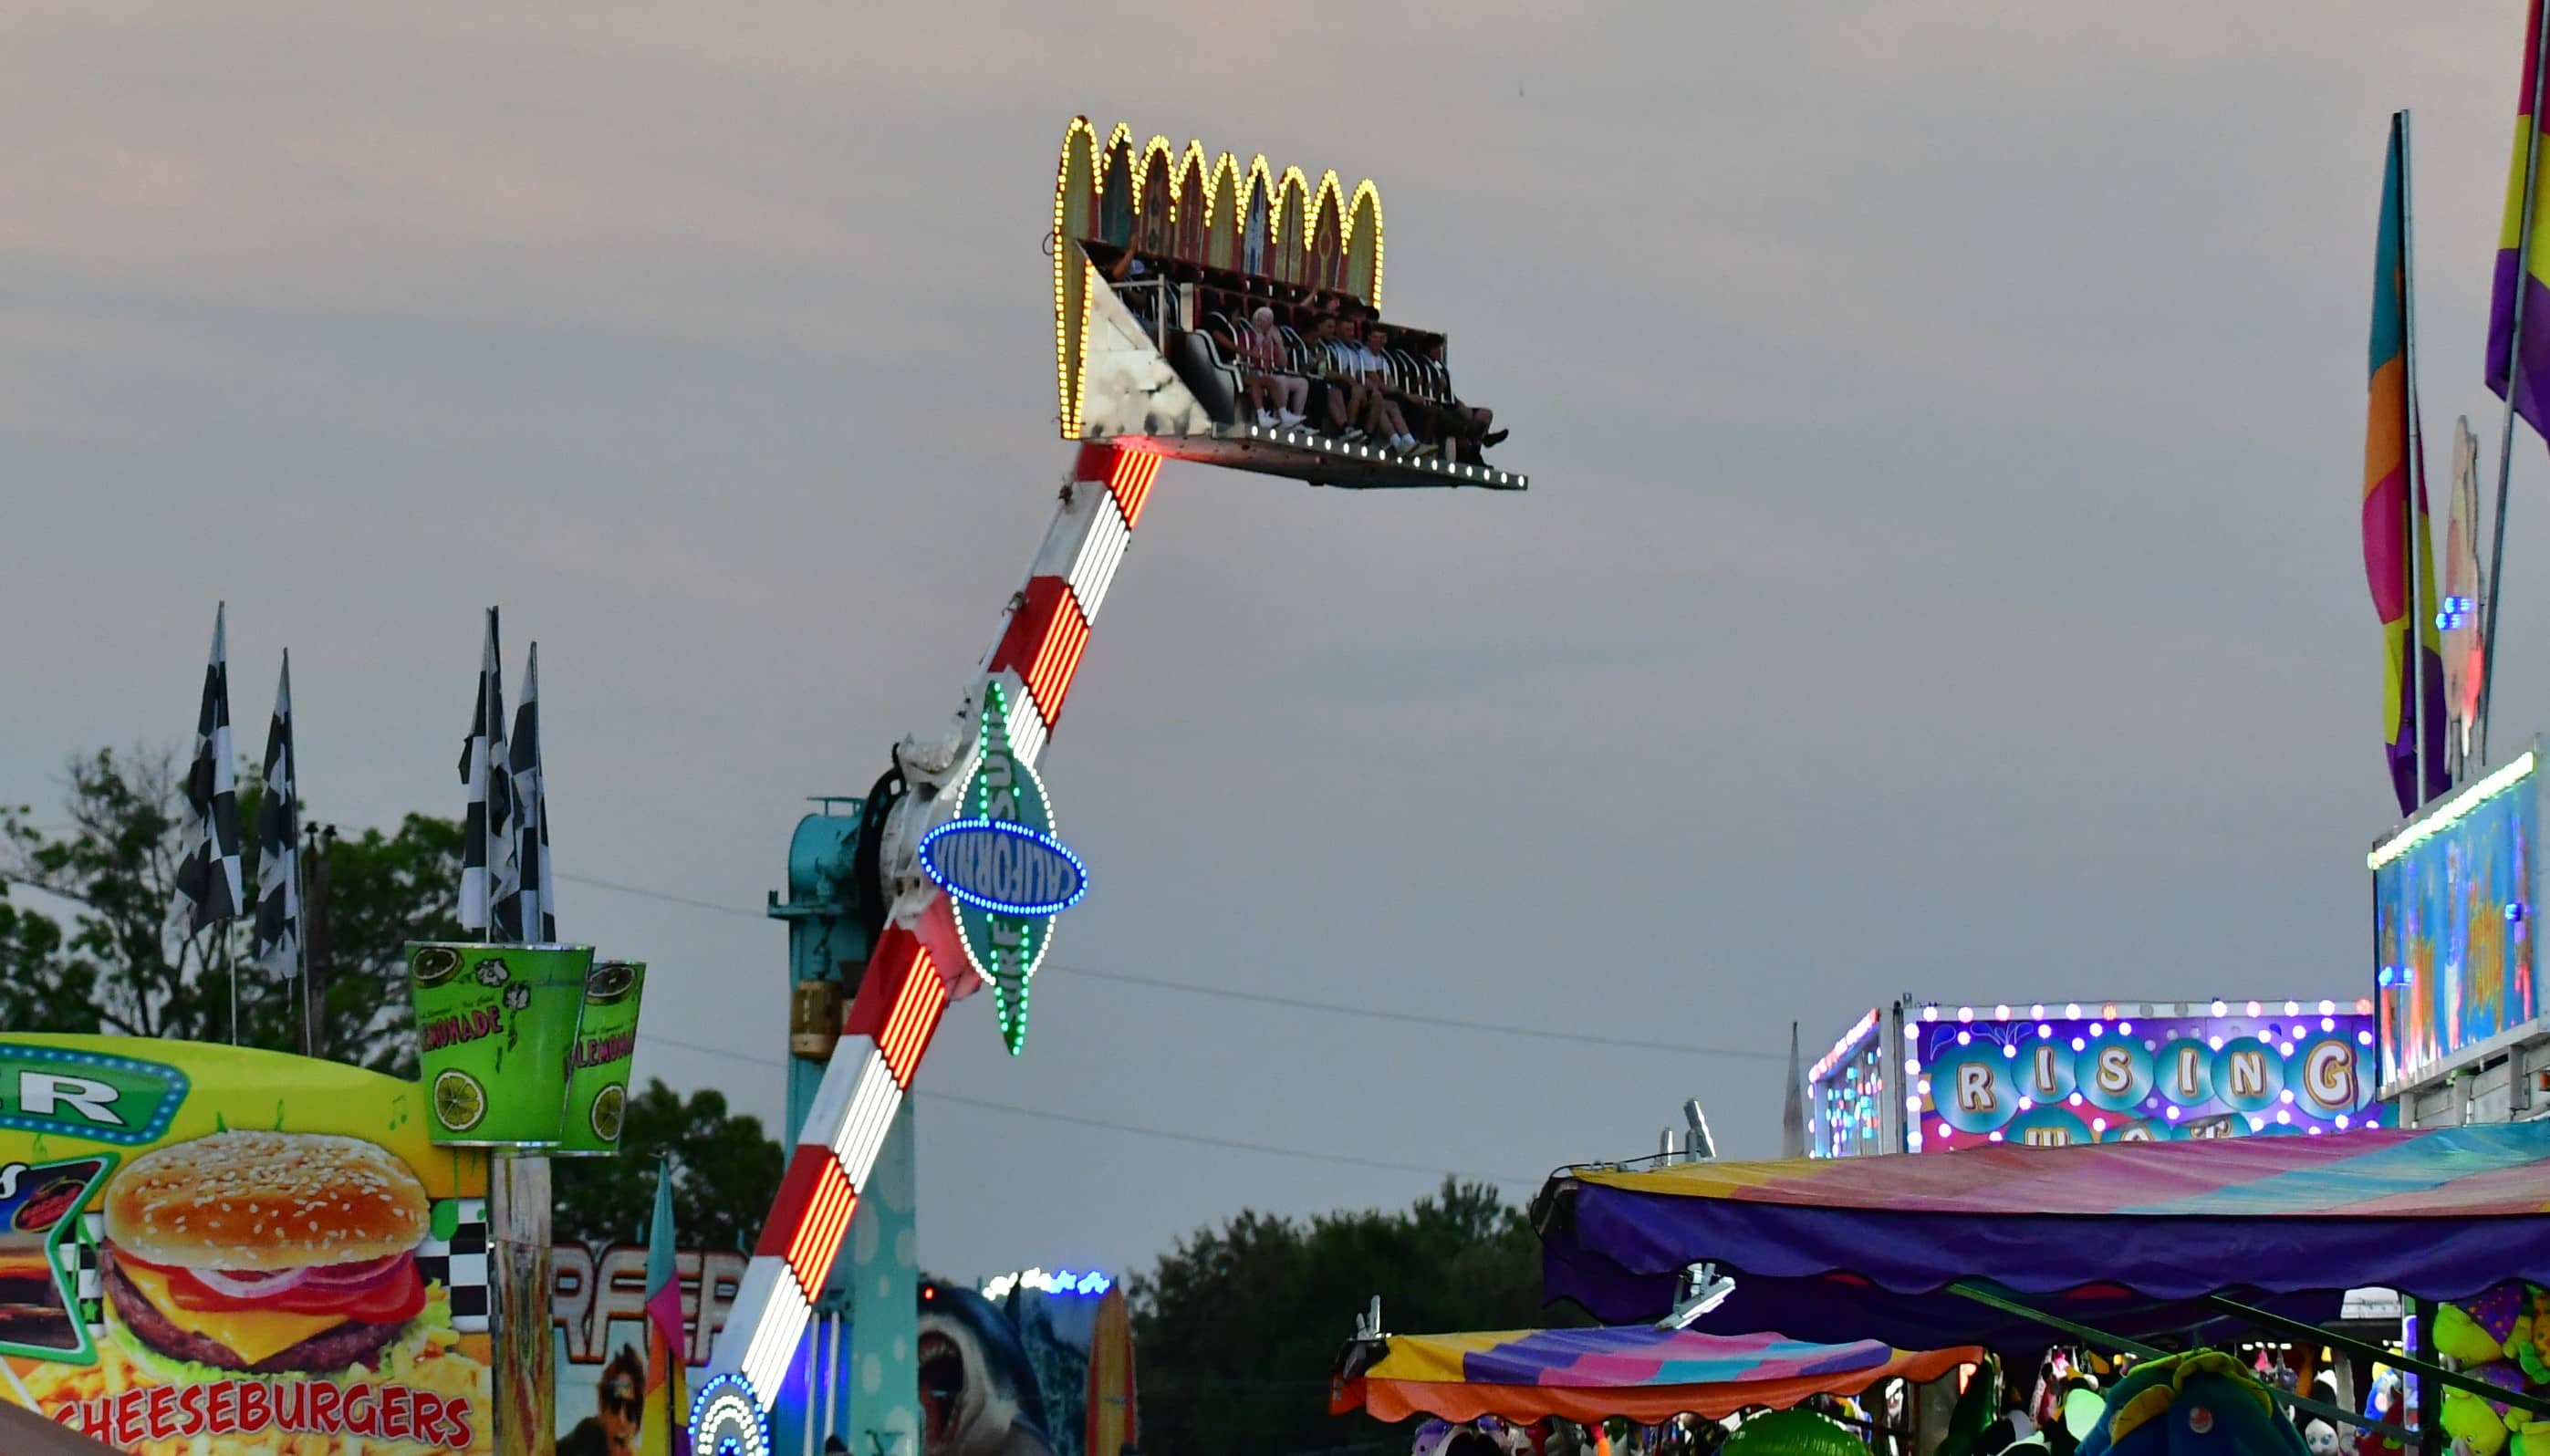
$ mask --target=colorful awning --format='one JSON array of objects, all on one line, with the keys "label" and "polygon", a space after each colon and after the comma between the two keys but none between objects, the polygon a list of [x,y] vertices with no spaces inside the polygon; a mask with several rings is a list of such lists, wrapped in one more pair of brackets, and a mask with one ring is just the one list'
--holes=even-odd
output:
[{"label": "colorful awning", "polygon": [[[2550,1285],[2550,1122],[2410,1131],[2036,1148],[2003,1145],[1944,1154],[1763,1163],[1688,1163],[1644,1171],[1577,1169],[1555,1178],[1536,1206],[1545,1243],[1548,1295],[1573,1297],[1607,1319],[1652,1317],[1670,1306],[1677,1274],[1693,1261],[1715,1260],[1753,1282],[1796,1281],[1824,1298],[1847,1300],[1855,1287],[1895,1296],[1930,1294],[1959,1279],[1983,1279],[2031,1296],[2097,1289],[2182,1303],[2230,1290],[2251,1299],[2379,1286],[2432,1299],[2461,1299],[2513,1277]],[[1875,1324],[1854,1332],[1902,1338]]]},{"label": "colorful awning", "polygon": [[1982,1357],[1976,1348],[1907,1352],[1873,1341],[1829,1345],[1805,1343],[1770,1334],[1728,1336],[1631,1326],[1389,1337],[1385,1355],[1338,1391],[1331,1407],[1339,1412],[1361,1407],[1377,1417],[1394,1421],[1421,1414],[1461,1422],[1489,1414],[1520,1422],[1553,1415],[1590,1424],[1615,1415],[1654,1423],[1687,1412],[1715,1419],[1744,1408],[1785,1408],[1817,1395],[1853,1396],[1897,1375],[1924,1381]]}]

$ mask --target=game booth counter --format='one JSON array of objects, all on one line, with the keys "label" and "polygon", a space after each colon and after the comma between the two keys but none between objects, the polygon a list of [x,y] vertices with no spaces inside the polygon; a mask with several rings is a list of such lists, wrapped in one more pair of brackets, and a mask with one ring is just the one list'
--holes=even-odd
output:
[{"label": "game booth counter", "polygon": [[[2471,1447],[2493,1453],[2529,1434],[2522,1456],[2550,1450],[2550,1399],[2536,1389],[2550,1365],[2520,1378],[2501,1368],[2454,1371],[2437,1364],[2438,1328],[2470,1323],[2503,1346],[2529,1334],[2528,1313],[2550,1311],[2550,1124],[2508,1124],[2420,1131],[2390,1129],[2336,1135],[1975,1148],[1952,1159],[1900,1157],[1879,1177],[1840,1161],[1578,1166],[1554,1174],[1532,1206],[1544,1247],[1546,1294],[1571,1298],[1605,1320],[1651,1319],[1671,1309],[1701,1267],[1728,1278],[1734,1290],[1700,1321],[1716,1333],[1778,1328],[1810,1338],[1875,1338],[1914,1347],[1962,1341],[2016,1352],[2067,1340],[2148,1359],[2165,1343],[2205,1344],[2248,1328],[2268,1330],[2415,1373],[2435,1398],[2429,1434],[2489,1412],[2501,1428]],[[2413,1357],[2330,1329],[2348,1291],[2373,1287],[2460,1307],[2459,1317],[2423,1320]],[[2403,1427],[2301,1396],[2286,1402],[2334,1422],[2414,1440]]]}]

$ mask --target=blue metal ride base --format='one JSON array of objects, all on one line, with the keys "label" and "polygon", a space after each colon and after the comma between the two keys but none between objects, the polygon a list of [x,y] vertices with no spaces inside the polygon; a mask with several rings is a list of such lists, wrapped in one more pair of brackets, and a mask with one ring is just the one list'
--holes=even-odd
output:
[{"label": "blue metal ride base", "polygon": [[[899,1112],[845,1234],[848,1257],[834,1260],[831,1280],[779,1391],[771,1393],[770,1428],[774,1452],[819,1454],[833,1437],[857,1456],[921,1456],[917,1346],[916,1182],[911,1109]],[[849,889],[866,804],[857,798],[819,798],[823,811],[801,819],[790,843],[787,902],[771,895],[767,913],[789,925],[791,992],[806,982],[835,982],[845,1007],[871,949]],[[787,1127],[803,1126],[830,1059],[791,1053],[787,1075]]]}]

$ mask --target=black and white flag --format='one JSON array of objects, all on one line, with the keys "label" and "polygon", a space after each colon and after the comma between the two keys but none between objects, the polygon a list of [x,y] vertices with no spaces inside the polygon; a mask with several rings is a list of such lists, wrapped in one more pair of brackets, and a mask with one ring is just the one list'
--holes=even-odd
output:
[{"label": "black and white flag", "polygon": [[551,866],[539,723],[537,642],[530,645],[524,682],[508,744],[511,789],[518,826],[518,870],[515,896],[497,901],[494,916],[499,929],[498,939],[546,943],[555,942],[554,878]]},{"label": "black and white flag", "polygon": [[[519,883],[517,833],[503,712],[498,611],[490,607],[486,617],[486,631],[472,724],[459,763],[459,774],[468,790],[458,919],[464,928],[489,930],[493,907],[515,894]],[[519,939],[498,925],[492,939]]]},{"label": "black and white flag", "polygon": [[263,761],[263,790],[257,821],[258,857],[257,898],[254,925],[254,958],[277,976],[293,979],[301,973],[303,927],[298,873],[297,756],[294,748],[287,650],[284,659]]},{"label": "black and white flag", "polygon": [[203,690],[193,758],[185,785],[187,817],[185,835],[186,853],[176,872],[170,919],[183,919],[190,933],[239,918],[243,907],[243,868],[226,668],[226,605],[217,608],[216,628]]}]

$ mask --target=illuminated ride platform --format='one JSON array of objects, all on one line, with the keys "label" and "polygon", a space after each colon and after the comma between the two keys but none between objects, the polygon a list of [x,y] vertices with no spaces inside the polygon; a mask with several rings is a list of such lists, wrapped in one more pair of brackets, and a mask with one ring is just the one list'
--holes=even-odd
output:
[{"label": "illuminated ride platform", "polygon": [[[1324,411],[1300,423],[1259,424],[1246,402],[1246,374],[1268,368],[1306,380],[1322,396],[1349,369],[1365,368],[1416,420],[1458,421],[1470,408],[1453,390],[1445,336],[1382,316],[1384,229],[1378,188],[1366,179],[1348,197],[1331,170],[1314,186],[1298,166],[1274,177],[1263,154],[1243,166],[1229,151],[1211,161],[1193,141],[1181,153],[1159,136],[1137,154],[1122,125],[1102,148],[1087,120],[1077,119],[1066,135],[1057,177],[1053,240],[1060,432],[1066,439],[1117,442],[1159,455],[1352,489],[1471,487],[1522,491],[1529,477],[1488,460],[1474,442],[1444,433],[1415,452],[1348,437]],[[1390,346],[1362,354],[1349,337],[1377,327],[1390,330]],[[1315,326],[1324,318],[1342,337],[1324,340]]]}]

